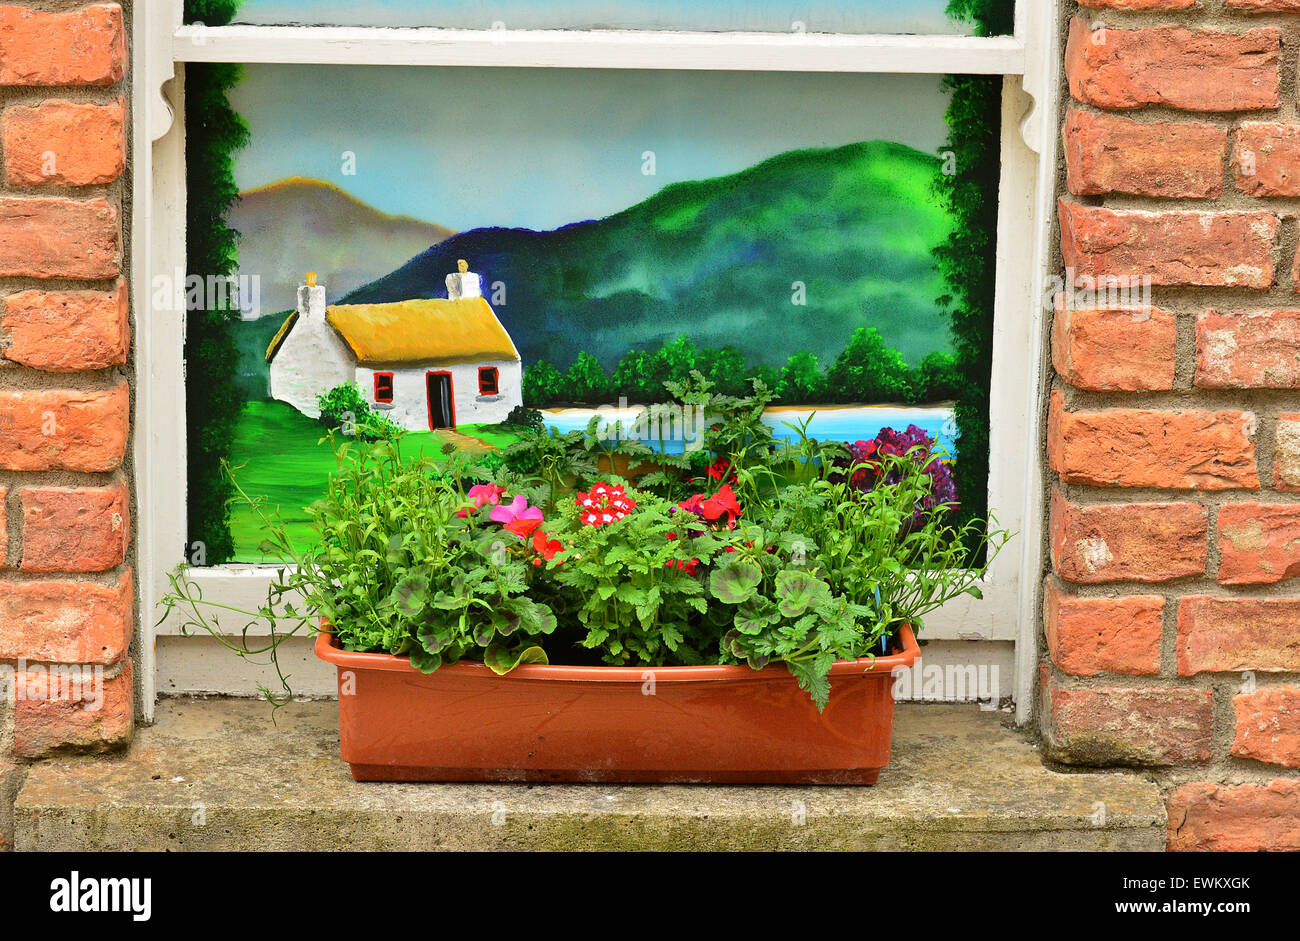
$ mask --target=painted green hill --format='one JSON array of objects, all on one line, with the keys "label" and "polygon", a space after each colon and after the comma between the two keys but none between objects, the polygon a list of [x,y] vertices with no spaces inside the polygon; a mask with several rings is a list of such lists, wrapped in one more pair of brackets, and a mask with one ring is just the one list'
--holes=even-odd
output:
[{"label": "painted green hill", "polygon": [[[669,186],[651,199],[606,219],[575,224],[550,232],[493,228],[473,230],[439,243],[388,275],[332,302],[376,303],[445,296],[445,278],[463,257],[484,277],[485,293],[496,291],[494,305],[528,365],[542,358],[565,368],[584,349],[610,368],[630,349],[658,349],[664,342],[686,335],[701,347],[735,346],[751,361],[781,366],[792,352],[808,350],[828,362],[844,348],[855,327],[873,327],[912,364],[928,353],[950,348],[947,324],[934,299],[945,292],[930,253],[947,236],[949,222],[931,192],[937,159],[897,143],[874,141],[839,148],[788,152],[733,176]],[[806,305],[792,303],[799,283],[806,293]]]}]

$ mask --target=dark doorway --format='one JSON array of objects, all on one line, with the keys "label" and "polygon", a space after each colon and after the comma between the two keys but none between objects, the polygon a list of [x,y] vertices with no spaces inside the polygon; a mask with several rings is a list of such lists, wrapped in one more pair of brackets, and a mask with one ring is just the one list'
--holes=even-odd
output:
[{"label": "dark doorway", "polygon": [[426,376],[430,429],[455,428],[455,420],[452,383],[452,378],[450,372],[437,372],[429,371]]}]

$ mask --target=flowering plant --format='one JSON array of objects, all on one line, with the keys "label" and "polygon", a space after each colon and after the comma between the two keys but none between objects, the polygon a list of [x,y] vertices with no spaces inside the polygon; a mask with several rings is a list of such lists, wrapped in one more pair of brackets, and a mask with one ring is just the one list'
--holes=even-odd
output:
[{"label": "flowering plant", "polygon": [[919,630],[923,616],[959,594],[978,595],[978,582],[1007,537],[975,521],[955,526],[951,469],[929,436],[915,426],[848,446],[812,441],[802,425],[797,443],[777,446],[753,401],[730,400],[704,437],[712,443],[704,459],[666,463],[633,484],[600,469],[600,446],[581,433],[537,435],[524,463],[492,462],[456,454],[412,459],[401,455],[400,438],[372,443],[333,437],[339,466],[325,497],[309,509],[319,539],[308,551],[299,551],[261,500],[249,500],[269,535],[265,548],[286,562],[262,607],[241,614],[271,623],[271,640],[250,646],[248,624],[234,632],[217,622],[232,609],[208,603],[183,569],[173,574],[166,608],[187,610],[187,627],[206,630],[242,655],[276,654],[283,640],[326,622],[344,649],[402,655],[426,673],[463,659],[479,660],[501,674],[527,663],[561,662],[659,666],[717,663],[784,664],[821,707],[828,701],[830,665],[888,652],[890,640],[904,622]]}]

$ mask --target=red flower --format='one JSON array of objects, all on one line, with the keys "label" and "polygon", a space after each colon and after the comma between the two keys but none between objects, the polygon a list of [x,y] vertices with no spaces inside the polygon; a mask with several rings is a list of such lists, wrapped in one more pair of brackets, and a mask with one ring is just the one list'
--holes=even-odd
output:
[{"label": "red flower", "polygon": [[534,559],[534,565],[539,566],[543,564],[543,560],[550,561],[557,555],[565,549],[558,540],[548,539],[545,533],[539,530],[533,535],[533,548],[542,558]]},{"label": "red flower", "polygon": [[718,458],[713,464],[708,467],[707,472],[708,476],[714,480],[723,480],[724,478],[729,482],[734,482],[736,479],[736,475],[731,469],[730,462],[724,458]]},{"label": "red flower", "polygon": [[678,560],[670,560],[666,563],[666,567],[683,571],[689,576],[695,576],[697,572],[700,560],[697,557],[689,562]]},{"label": "red flower", "polygon": [[595,526],[604,525],[620,521],[636,508],[636,503],[620,485],[611,485],[602,482],[594,485],[589,492],[578,492],[575,497],[575,502],[582,512],[579,517],[583,524]]},{"label": "red flower", "polygon": [[736,497],[729,484],[725,484],[713,497],[703,501],[699,506],[705,518],[710,521],[717,521],[724,518],[728,528],[734,528],[737,520],[742,514],[740,506]]},{"label": "red flower", "polygon": [[504,526],[505,530],[525,540],[536,530],[542,525],[543,520],[539,518],[516,518]]}]

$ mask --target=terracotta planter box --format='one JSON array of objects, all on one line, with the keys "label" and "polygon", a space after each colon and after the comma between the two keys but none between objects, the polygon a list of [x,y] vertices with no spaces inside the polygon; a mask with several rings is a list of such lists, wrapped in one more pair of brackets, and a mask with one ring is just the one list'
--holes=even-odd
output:
[{"label": "terracotta planter box", "polygon": [[746,666],[643,668],[523,666],[503,678],[479,663],[461,662],[424,676],[399,657],[342,651],[329,633],[318,635],[316,654],[339,670],[341,752],[357,781],[471,781],[739,783],[871,785],[889,761],[893,714],[892,669],[911,666],[921,653],[911,629],[900,631],[900,650],[889,656],[834,665],[829,706],[821,714],[782,664],[757,672]]}]

